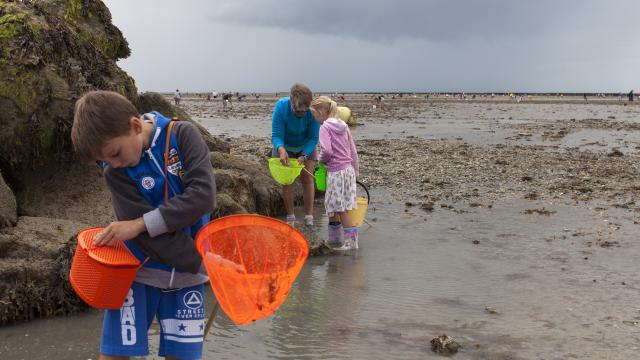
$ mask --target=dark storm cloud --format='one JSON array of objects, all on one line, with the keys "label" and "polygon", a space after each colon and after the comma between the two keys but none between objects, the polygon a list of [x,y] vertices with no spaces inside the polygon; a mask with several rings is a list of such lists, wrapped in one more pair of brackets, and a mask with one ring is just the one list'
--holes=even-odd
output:
[{"label": "dark storm cloud", "polygon": [[115,24],[122,30],[132,49],[132,56],[119,62],[136,80],[141,89],[160,90],[183,89],[257,91],[284,91],[294,82],[304,82],[316,90],[367,91],[626,91],[640,88],[640,27],[637,19],[640,9],[640,0],[603,1],[599,0],[510,0],[389,0],[385,1],[341,0],[312,1],[302,0],[105,0],[112,13]]},{"label": "dark storm cloud", "polygon": [[341,0],[311,1],[285,0],[261,1],[238,0],[215,9],[214,20],[251,26],[274,27],[299,32],[351,36],[370,41],[388,41],[403,37],[416,38],[437,42],[443,42],[471,37],[488,38],[515,36],[533,33],[545,28],[554,20],[586,6],[574,1],[514,1],[492,0],[479,1],[427,0],[372,1],[362,0],[347,1]]}]

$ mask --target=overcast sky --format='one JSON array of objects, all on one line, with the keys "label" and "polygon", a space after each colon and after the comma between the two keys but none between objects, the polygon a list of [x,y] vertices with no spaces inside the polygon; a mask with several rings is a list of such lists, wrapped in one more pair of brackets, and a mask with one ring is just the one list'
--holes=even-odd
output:
[{"label": "overcast sky", "polygon": [[322,1],[286,0],[104,0],[112,14],[114,24],[119,27],[130,44],[132,55],[118,64],[135,79],[140,90],[170,91],[178,88],[184,91],[286,91],[294,81],[305,83],[315,91],[588,91],[627,92],[632,89],[640,90],[640,0],[538,0],[534,1],[516,0],[326,0]]}]

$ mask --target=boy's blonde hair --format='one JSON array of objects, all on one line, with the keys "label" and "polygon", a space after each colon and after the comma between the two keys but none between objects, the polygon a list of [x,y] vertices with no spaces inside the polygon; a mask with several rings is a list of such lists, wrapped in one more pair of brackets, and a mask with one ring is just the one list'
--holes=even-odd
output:
[{"label": "boy's blonde hair", "polygon": [[131,118],[139,116],[136,108],[127,98],[115,92],[107,91],[91,91],[83,95],[75,104],[73,125],[71,131],[71,137],[75,152],[82,161],[90,161],[98,159],[102,149],[107,142],[119,136],[127,135],[131,128]]},{"label": "boy's blonde hair", "polygon": [[296,110],[305,110],[309,108],[312,98],[312,93],[310,89],[306,86],[302,84],[296,83],[291,87],[290,92],[290,100],[292,107]]},{"label": "boy's blonde hair", "polygon": [[311,102],[311,109],[316,112],[329,115],[327,117],[336,117],[337,113],[337,103],[327,96],[320,96],[316,98]]}]

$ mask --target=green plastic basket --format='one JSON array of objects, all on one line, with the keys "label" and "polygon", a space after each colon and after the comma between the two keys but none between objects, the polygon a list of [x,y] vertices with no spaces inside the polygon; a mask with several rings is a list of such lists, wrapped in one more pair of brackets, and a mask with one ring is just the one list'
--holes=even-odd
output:
[{"label": "green plastic basket", "polygon": [[322,163],[318,162],[319,166],[316,169],[314,173],[315,178],[315,182],[317,190],[322,191],[326,191],[326,187],[327,173],[326,166]]},{"label": "green plastic basket", "polygon": [[285,185],[290,185],[294,183],[296,179],[300,174],[304,167],[298,163],[297,159],[288,159],[291,165],[287,166],[282,164],[279,158],[270,158],[269,161],[269,168],[271,175],[278,184]]}]

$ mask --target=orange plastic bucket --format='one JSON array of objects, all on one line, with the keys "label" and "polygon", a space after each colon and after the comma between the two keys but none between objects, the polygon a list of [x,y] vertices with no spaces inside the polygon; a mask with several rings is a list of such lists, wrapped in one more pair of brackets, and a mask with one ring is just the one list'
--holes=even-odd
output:
[{"label": "orange plastic bucket", "polygon": [[102,309],[117,309],[121,307],[135,277],[140,264],[139,260],[132,254],[122,242],[116,242],[114,246],[97,247],[93,245],[93,239],[103,228],[97,227],[83,230],[78,233],[76,250],[69,275],[70,283],[79,297],[92,307]]},{"label": "orange plastic bucket", "polygon": [[223,217],[210,222],[199,231],[196,237],[196,246],[204,261],[213,291],[221,307],[232,321],[241,326],[271,315],[285,300],[295,279],[302,267],[308,255],[308,245],[304,235],[294,228],[279,220],[259,215],[243,214]]}]

